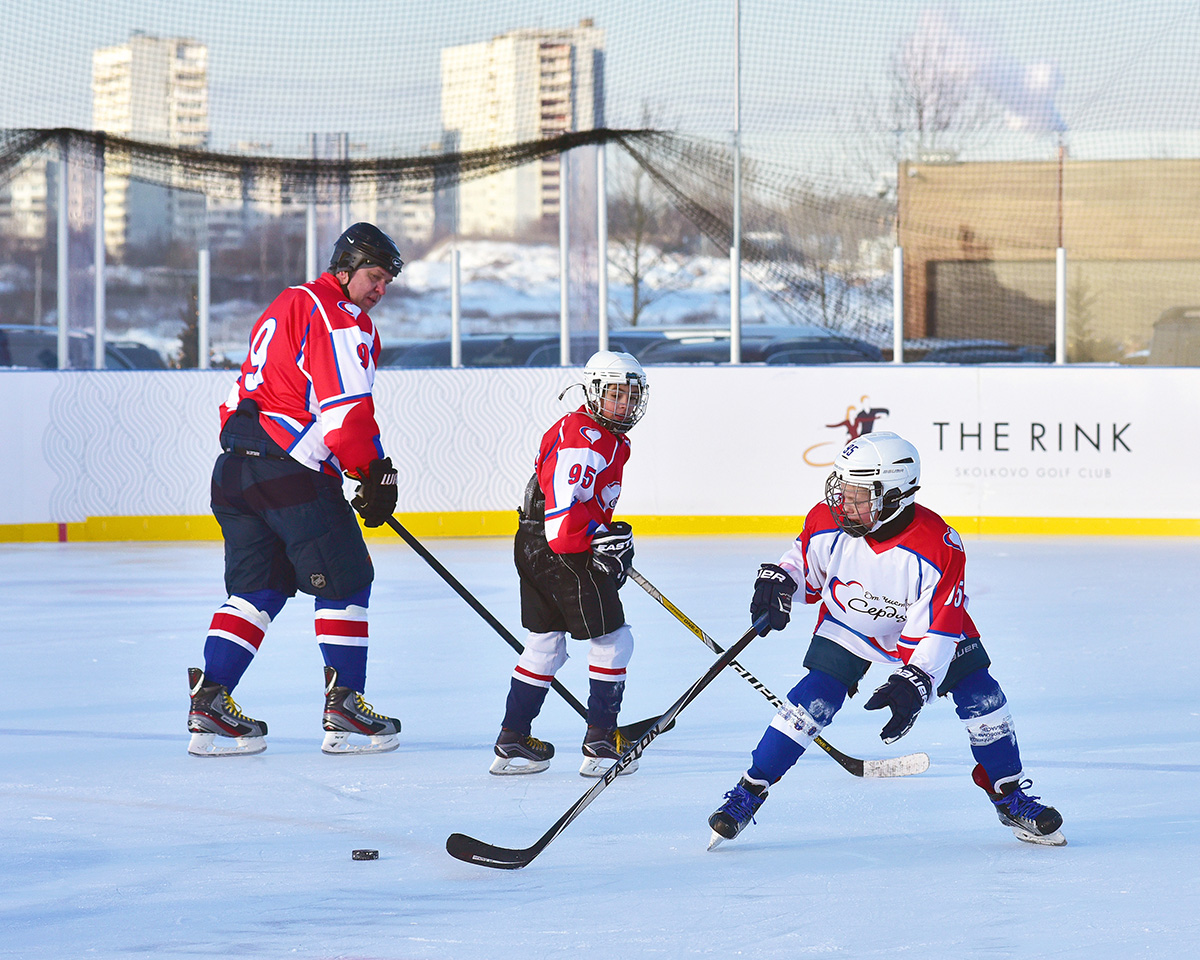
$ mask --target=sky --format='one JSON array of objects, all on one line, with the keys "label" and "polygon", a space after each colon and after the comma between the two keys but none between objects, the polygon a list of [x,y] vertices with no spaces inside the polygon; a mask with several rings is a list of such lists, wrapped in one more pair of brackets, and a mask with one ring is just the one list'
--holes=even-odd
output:
[{"label": "sky", "polygon": [[[1065,848],[1018,843],[973,782],[965,730],[945,700],[926,706],[905,739],[882,745],[879,716],[852,699],[823,734],[839,750],[868,760],[925,751],[930,769],[907,779],[856,779],[815,749],[786,774],[742,836],[709,852],[707,818],[737,780],[774,710],[762,694],[727,669],[646,750],[637,773],[614,782],[523,871],[495,871],[453,860],[443,848],[452,831],[513,848],[531,845],[593,784],[577,775],[584,721],[552,693],[533,730],[559,750],[545,774],[502,778],[487,773],[516,654],[398,537],[370,540],[375,565],[367,700],[403,721],[400,750],[375,757],[328,757],[320,754],[321,666],[305,597],[285,606],[234,696],[247,713],[269,722],[268,751],[257,757],[200,760],[186,755],[187,667],[200,663],[204,629],[222,598],[220,543],[3,544],[0,548],[0,640],[6,677],[0,724],[0,957],[27,960],[229,957],[364,960],[524,960],[567,957],[877,960],[1155,960],[1193,956],[1200,933],[1200,812],[1200,671],[1185,605],[1200,578],[1200,550],[1191,538],[965,537],[970,607],[1012,708],[1031,791],[1063,813]],[[686,615],[725,647],[743,633],[756,565],[781,556],[789,536],[636,538],[635,567]],[[636,643],[622,720],[655,716],[705,672],[715,655],[630,580],[621,593]],[[426,540],[426,547],[509,629],[522,636],[509,539]],[[777,696],[797,682],[815,608],[797,605],[789,629],[754,640],[739,661]],[[576,643],[557,678],[578,697],[586,693],[586,654]],[[352,861],[356,848],[378,849],[378,861]]]},{"label": "sky", "polygon": [[[412,152],[439,138],[439,51],[443,46],[483,40],[519,26],[570,26],[590,16],[606,31],[608,125],[639,125],[645,110],[669,128],[723,139],[733,128],[733,0],[664,0],[651,4],[620,0],[599,4],[583,0],[447,0],[436,5],[389,1],[352,16],[330,16],[330,4],[313,0],[187,3],[182,0],[47,0],[37,5],[5,0],[20,7],[23,28],[0,35],[1,127],[90,126],[90,53],[95,47],[124,42],[133,31],[193,37],[209,44],[212,145],[223,150],[242,140],[270,141],[277,152],[296,152],[306,133],[347,130],[372,153]],[[1045,152],[1055,116],[1068,132],[1200,129],[1200,70],[1193,55],[1200,37],[1200,8],[1185,0],[1068,0],[1054,5],[1034,0],[1000,0],[987,4],[916,1],[830,0],[792,4],[771,0],[741,0],[742,129],[748,143],[788,141],[791,152],[812,153],[816,140],[852,133],[865,110],[886,105],[890,59],[907,44],[936,42],[937,57],[1009,110],[1016,143]],[[30,35],[51,38],[46,44],[29,44]]]}]

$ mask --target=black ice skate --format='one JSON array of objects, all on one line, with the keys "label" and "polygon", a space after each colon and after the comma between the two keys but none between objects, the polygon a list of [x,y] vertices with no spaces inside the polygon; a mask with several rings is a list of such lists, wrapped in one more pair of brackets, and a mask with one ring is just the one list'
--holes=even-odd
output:
[{"label": "black ice skate", "polygon": [[[337,670],[330,666],[325,666],[325,703],[322,728],[326,731],[321,751],[330,755],[382,753],[395,750],[399,747],[398,735],[401,729],[400,720],[377,714],[361,694],[348,687],[337,685]],[[350,741],[351,734],[366,736],[370,739],[365,743]]]},{"label": "black ice skate", "polygon": [[251,755],[266,751],[267,723],[246,717],[230,696],[226,687],[217,683],[205,683],[204,672],[199,668],[188,668],[188,675],[191,700],[188,718],[188,730],[192,734],[188,748],[189,754],[201,757]]},{"label": "black ice skate", "polygon": [[488,772],[498,775],[513,775],[537,773],[546,770],[555,751],[552,744],[502,727],[494,747],[495,757]]},{"label": "black ice skate", "polygon": [[709,817],[708,822],[713,831],[707,849],[712,850],[722,842],[736,838],[746,826],[753,822],[753,816],[768,796],[768,784],[743,776],[735,787],[724,795],[725,803]]},{"label": "black ice skate", "polygon": [[[617,759],[631,746],[631,742],[617,729],[608,730],[598,727],[588,725],[582,748],[584,759],[579,771],[582,776],[599,778],[604,775]],[[630,774],[638,769],[638,761],[634,759],[617,775],[622,776]]]},{"label": "black ice skate", "polygon": [[997,814],[1001,823],[1011,828],[1015,836],[1022,841],[1046,845],[1064,845],[1068,842],[1060,831],[1064,819],[1055,808],[1039,803],[1040,798],[1024,793],[1025,789],[1032,786],[1032,779],[1021,780],[1020,773],[1004,779],[993,785],[981,764],[977,764],[972,773],[973,781],[987,792],[996,808]]}]

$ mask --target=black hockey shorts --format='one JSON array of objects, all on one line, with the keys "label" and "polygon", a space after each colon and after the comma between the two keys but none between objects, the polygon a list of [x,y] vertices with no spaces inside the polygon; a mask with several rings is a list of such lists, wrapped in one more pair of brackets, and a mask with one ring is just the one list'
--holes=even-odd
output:
[{"label": "black hockey shorts", "polygon": [[625,625],[624,613],[615,581],[612,577],[595,570],[590,563],[590,552],[560,556],[551,549],[541,529],[529,529],[533,525],[521,523],[514,541],[514,558],[519,576],[522,623],[526,629],[538,633],[565,631],[576,639],[589,639],[605,635]]},{"label": "black hockey shorts", "polygon": [[230,594],[272,589],[293,597],[297,590],[325,599],[344,599],[367,587],[373,580],[373,566],[354,512],[345,499],[340,479],[307,468],[293,460],[225,453],[217,458],[212,479],[212,510],[221,527],[225,543],[225,585]]}]

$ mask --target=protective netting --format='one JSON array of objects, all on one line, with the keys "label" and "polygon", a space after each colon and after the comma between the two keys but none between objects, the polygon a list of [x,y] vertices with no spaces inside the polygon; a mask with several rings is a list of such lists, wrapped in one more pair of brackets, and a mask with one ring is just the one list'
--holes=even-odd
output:
[{"label": "protective netting", "polygon": [[603,189],[608,229],[608,314],[614,327],[730,323],[728,251],[734,240],[735,123],[740,130],[742,323],[824,328],[891,350],[895,247],[903,249],[904,329],[908,359],[1043,359],[1054,355],[1056,298],[1065,301],[1068,360],[1198,362],[1188,307],[1200,297],[1200,4],[1173,0],[966,4],[816,2],[786,5],[759,0],[584,4],[567,0],[460,1],[346,10],[313,2],[120,0],[88,5],[61,1],[30,8],[0,40],[0,324],[53,324],[59,308],[57,213],[66,176],[69,326],[84,332],[96,323],[96,212],[102,208],[104,306],[108,337],[140,339],[175,357],[198,309],[197,255],[209,251],[213,352],[238,361],[249,325],[276,290],[320,267],[345,223],[369,218],[394,235],[410,264],[376,314],[390,341],[448,336],[450,251],[462,253],[464,331],[555,333],[559,315],[559,235],[567,239],[571,326],[584,344],[598,327],[598,192]]}]

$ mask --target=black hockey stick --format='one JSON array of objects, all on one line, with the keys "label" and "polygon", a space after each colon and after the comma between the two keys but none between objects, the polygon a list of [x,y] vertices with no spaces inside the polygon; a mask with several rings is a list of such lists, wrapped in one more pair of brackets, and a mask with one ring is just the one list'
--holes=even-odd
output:
[{"label": "black hockey stick", "polygon": [[[524,653],[524,646],[425,548],[423,544],[394,517],[389,516],[386,522],[457,593],[519,654]],[[659,718],[655,717],[619,727],[621,734],[630,741],[639,739]],[[556,679],[552,679],[551,686],[582,718],[587,719],[586,707],[564,686]]]},{"label": "black hockey stick", "polygon": [[[924,772],[929,766],[929,756],[923,752],[882,760],[864,760],[846,755],[818,735],[813,739],[816,744],[846,770],[855,776],[874,778],[907,776]],[[631,567],[627,575],[671,613],[712,651],[722,653],[722,648],[682,612],[637,570]],[[779,708],[783,703],[766,686],[735,660],[730,662],[730,666],[764,696],[774,707]]]},{"label": "black hockey stick", "polygon": [[727,651],[723,652],[701,677],[634,743],[623,753],[595,784],[572,805],[538,841],[525,849],[513,849],[491,845],[460,833],[454,833],[447,839],[446,848],[449,855],[466,862],[499,869],[518,869],[527,865],[575,819],[621,772],[640,756],[653,740],[673,723],[675,717],[757,636],[759,627],[765,620],[765,614]]}]

